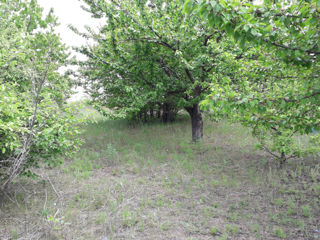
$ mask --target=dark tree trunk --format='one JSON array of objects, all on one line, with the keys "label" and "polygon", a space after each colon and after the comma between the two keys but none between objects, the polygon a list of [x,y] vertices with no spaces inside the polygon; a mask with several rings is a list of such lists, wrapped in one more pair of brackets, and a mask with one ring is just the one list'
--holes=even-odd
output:
[{"label": "dark tree trunk", "polygon": [[143,113],[143,121],[145,124],[148,120],[148,115],[146,109]]},{"label": "dark tree trunk", "polygon": [[280,163],[280,167],[282,167],[285,163],[287,159],[287,158],[284,152],[281,152]]},{"label": "dark tree trunk", "polygon": [[168,122],[169,114],[169,105],[166,103],[163,104],[163,109],[162,120],[165,124],[166,123]]},{"label": "dark tree trunk", "polygon": [[169,105],[168,117],[168,121],[170,122],[174,122],[176,117],[176,113],[174,108],[171,108],[173,107]]},{"label": "dark tree trunk", "polygon": [[132,115],[132,119],[133,121],[137,121],[138,118],[137,113],[133,113]]},{"label": "dark tree trunk", "polygon": [[161,117],[161,105],[159,102],[158,107],[157,114],[157,118],[160,119]]},{"label": "dark tree trunk", "polygon": [[200,110],[199,104],[195,104],[191,107],[187,107],[186,109],[189,114],[191,118],[192,132],[192,141],[195,142],[196,142],[202,139],[203,137],[203,125],[202,114]]},{"label": "dark tree trunk", "polygon": [[154,109],[152,107],[150,110],[150,118],[153,118],[154,116]]}]

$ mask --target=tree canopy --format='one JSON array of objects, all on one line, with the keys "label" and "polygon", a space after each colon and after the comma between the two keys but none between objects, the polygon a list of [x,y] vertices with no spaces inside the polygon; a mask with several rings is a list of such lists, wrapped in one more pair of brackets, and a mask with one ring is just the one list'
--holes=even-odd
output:
[{"label": "tree canopy", "polygon": [[275,1],[268,0],[258,1],[244,0],[246,1],[230,0],[214,0],[210,1],[200,0],[187,0],[184,4],[184,12],[198,14],[213,28],[218,28],[230,35],[242,46],[249,42],[258,45],[265,45],[277,49],[277,54],[281,56],[286,62],[290,61],[299,64],[309,66],[315,62],[319,61],[320,51],[319,29],[320,23],[320,2],[316,0],[307,1],[303,0]]},{"label": "tree canopy", "polygon": [[45,18],[42,14],[42,9],[38,6],[36,1],[7,1],[1,0],[0,11],[0,137],[0,190],[5,189],[16,176],[22,173],[30,175],[29,167],[38,165],[40,159],[44,159],[51,165],[58,163],[52,158],[58,154],[69,154],[77,144],[76,136],[78,131],[72,111],[64,106],[65,100],[71,93],[71,81],[68,76],[58,72],[59,68],[67,64],[69,55],[66,46],[62,44],[58,35],[53,32],[57,22],[51,10]]},{"label": "tree canopy", "polygon": [[[260,141],[260,146],[276,157],[284,161],[288,158],[300,156],[302,153],[293,136],[298,133],[302,135],[311,133],[312,129],[319,129],[319,105],[320,101],[319,56],[319,1],[263,1],[258,4],[254,4],[250,1],[191,1],[185,1],[184,10],[187,14],[198,14],[213,29],[218,28],[233,38],[244,51],[241,67],[236,70],[237,81],[227,79],[220,83],[215,84],[212,88],[213,92],[203,104],[205,108],[217,113],[224,113],[248,126],[252,127],[253,133]],[[311,136],[311,151],[319,148],[319,136]]]},{"label": "tree canopy", "polygon": [[159,105],[170,104],[177,109],[185,109],[191,116],[193,142],[202,138],[202,112],[199,106],[217,117],[223,116],[238,121],[253,129],[253,133],[260,141],[260,146],[283,161],[294,156],[298,156],[303,152],[293,141],[295,134],[309,134],[311,130],[319,128],[319,18],[318,3],[314,1],[291,1],[280,3],[266,0],[257,5],[249,1],[202,1],[188,0],[184,2],[159,0],[149,1],[96,1],[86,0],[87,9],[94,17],[106,19],[106,23],[98,32],[78,33],[95,41],[94,46],[85,46],[77,50],[88,56],[88,60],[80,63],[80,71],[86,87],[92,97],[94,104],[101,109],[106,108],[112,110],[108,114],[118,117],[134,116],[140,112],[145,112]]},{"label": "tree canopy", "polygon": [[202,119],[199,104],[210,91],[211,73],[226,74],[229,70],[228,64],[232,64],[233,55],[238,49],[229,51],[230,42],[221,31],[211,32],[198,16],[187,17],[182,13],[181,1],[158,1],[112,1],[108,2],[86,1],[89,6],[87,10],[97,17],[105,18],[108,22],[101,29],[99,33],[84,34],[84,36],[95,40],[95,45],[91,47],[84,47],[78,50],[88,56],[88,60],[81,63],[81,70],[82,76],[95,102],[106,107],[114,110],[113,114],[123,115],[134,114],[152,107],[156,104],[169,104],[178,109],[186,109],[192,118],[193,141],[202,138]]}]

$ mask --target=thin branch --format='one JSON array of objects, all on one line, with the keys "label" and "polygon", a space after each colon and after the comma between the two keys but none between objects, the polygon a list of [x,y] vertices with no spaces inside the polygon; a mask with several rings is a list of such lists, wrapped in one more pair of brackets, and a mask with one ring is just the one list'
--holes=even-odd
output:
[{"label": "thin branch", "polygon": [[[320,53],[320,51],[315,51],[311,49],[307,50],[303,50],[300,48],[287,46],[285,45],[273,42],[269,42],[271,41],[265,39],[264,41],[268,43],[271,43],[273,46],[289,50],[296,51],[296,50],[308,53],[309,54],[319,55]],[[316,47],[315,45],[314,49]]]}]

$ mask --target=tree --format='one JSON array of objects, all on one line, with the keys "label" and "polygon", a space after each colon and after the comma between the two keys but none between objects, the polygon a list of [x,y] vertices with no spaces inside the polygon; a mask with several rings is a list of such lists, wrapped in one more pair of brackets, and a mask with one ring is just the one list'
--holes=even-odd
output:
[{"label": "tree", "polygon": [[59,154],[69,155],[79,143],[77,139],[78,131],[76,124],[76,119],[73,115],[72,109],[68,109],[64,104],[66,98],[70,93],[71,82],[69,78],[59,73],[59,68],[67,63],[67,49],[60,41],[59,37],[54,32],[56,20],[51,11],[46,18],[42,18],[42,9],[38,6],[36,1],[7,1],[1,0],[0,13],[0,116],[0,190],[6,190],[10,183],[20,174],[31,174],[28,168],[38,165],[40,160],[44,160],[50,165],[58,164],[53,158]]},{"label": "tree", "polygon": [[288,158],[300,156],[304,152],[319,151],[319,136],[311,136],[312,147],[304,151],[296,144],[293,136],[297,133],[302,135],[311,133],[313,127],[319,129],[319,99],[320,95],[319,64],[319,1],[287,1],[283,2],[271,1],[264,1],[260,4],[254,4],[250,1],[191,1],[185,1],[184,10],[189,14],[200,14],[210,27],[217,28],[234,37],[244,51],[241,57],[241,65],[236,72],[237,80],[228,78],[212,87],[213,92],[203,104],[204,107],[218,114],[222,112],[248,126],[252,127],[253,133],[260,141],[260,146],[284,163]]},{"label": "tree", "polygon": [[267,0],[259,1],[255,4],[250,0],[239,1],[237,0],[215,0],[211,1],[199,0],[187,0],[184,4],[184,9],[186,13],[190,13],[199,14],[210,26],[224,31],[231,36],[243,46],[248,42],[258,45],[265,45],[272,48],[277,49],[277,54],[283,58],[286,62],[290,61],[301,65],[310,66],[315,62],[319,61],[320,53],[319,31],[320,23],[320,2],[317,0],[312,0],[308,1],[304,0],[275,1]]},{"label": "tree", "polygon": [[80,64],[82,76],[89,85],[93,99],[105,106],[123,114],[139,112],[141,109],[145,109],[146,104],[151,106],[155,103],[166,104],[170,103],[175,107],[185,109],[191,117],[192,133],[192,140],[197,141],[203,137],[203,122],[199,104],[208,93],[211,80],[210,73],[217,71],[228,71],[227,63],[230,57],[227,50],[229,41],[222,42],[224,33],[220,31],[209,31],[198,16],[185,17],[182,12],[180,1],[159,0],[149,1],[99,1],[85,0],[89,7],[85,9],[95,17],[100,18],[106,18],[107,22],[97,34],[89,30],[89,34],[81,34],[86,37],[95,40],[96,44],[92,47],[82,47],[79,51],[88,56],[88,60]]},{"label": "tree", "polygon": [[256,48],[244,53],[243,59],[238,61],[239,66],[234,80],[226,76],[226,77],[212,86],[212,92],[209,96],[202,104],[204,108],[217,114],[241,123],[246,126],[250,127],[254,136],[259,140],[259,147],[265,150],[280,161],[281,164],[292,158],[320,151],[320,139],[318,135],[310,135],[310,142],[308,146],[299,145],[300,139],[295,137],[298,135],[310,134],[313,128],[320,129],[320,99],[319,88],[320,84],[319,73],[319,67],[311,68],[285,63],[276,58],[276,54],[272,54],[272,52],[265,56],[260,56],[259,59],[253,59],[251,54],[258,55]]},{"label": "tree", "polygon": [[299,156],[303,153],[315,151],[319,151],[320,142],[318,136],[311,135],[311,147],[307,150],[302,151],[295,141],[294,134],[310,134],[313,127],[319,129],[319,106],[320,101],[319,58],[320,54],[319,35],[319,1],[263,1],[259,4],[255,4],[250,1],[223,0],[217,1],[187,0],[184,4],[184,11],[188,14],[200,15],[207,25],[212,27],[211,31],[218,29],[233,37],[243,49],[241,56],[241,64],[235,74],[237,80],[226,78],[212,87],[213,92],[203,104],[204,108],[209,109],[217,114],[223,113],[247,126],[252,127],[254,136],[260,141],[260,147],[266,150],[283,163],[289,158]]}]

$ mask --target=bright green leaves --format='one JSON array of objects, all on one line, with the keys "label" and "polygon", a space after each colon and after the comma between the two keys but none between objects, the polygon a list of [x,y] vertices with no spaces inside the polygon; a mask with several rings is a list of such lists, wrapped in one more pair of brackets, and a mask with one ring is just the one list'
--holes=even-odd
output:
[{"label": "bright green leaves", "polygon": [[187,14],[191,13],[194,3],[194,0],[186,0],[184,4],[183,11],[187,13]]},{"label": "bright green leaves", "polygon": [[[294,135],[298,133],[302,134],[309,134],[311,129],[319,126],[320,113],[319,108],[320,100],[319,59],[320,53],[319,30],[320,26],[319,15],[319,4],[317,0],[309,1],[263,1],[260,5],[250,2],[233,0],[221,1],[195,1],[193,5],[185,5],[189,15],[200,15],[203,21],[213,28],[224,32],[228,35],[232,36],[242,49],[242,53],[238,55],[239,64],[234,64],[233,75],[229,81],[217,81],[211,85],[212,93],[202,104],[204,109],[208,110],[216,117],[227,116],[253,129],[253,133],[259,140],[263,148],[281,159],[300,155],[304,152],[296,145]],[[237,49],[236,44],[232,48]]]},{"label": "bright green leaves", "polygon": [[45,19],[42,15],[42,9],[38,6],[36,1],[17,1],[13,0],[0,5],[0,127],[0,188],[5,188],[17,175],[28,172],[28,167],[37,166],[39,161],[50,158],[52,163],[58,154],[65,155],[72,152],[79,145],[77,125],[78,121],[73,113],[63,107],[66,99],[70,93],[71,81],[67,76],[59,73],[59,68],[66,65],[68,55],[66,47],[61,43],[59,37],[54,32],[56,20],[51,12]]},{"label": "bright green leaves", "polygon": [[0,149],[2,149],[2,155],[7,154],[11,152],[15,149],[21,146],[21,142],[19,140],[18,132],[24,133],[28,131],[24,126],[25,121],[27,116],[23,115],[25,112],[21,108],[23,105],[22,98],[21,101],[15,93],[16,88],[10,84],[1,84],[0,87],[0,134],[1,140],[0,145]]},{"label": "bright green leaves", "polygon": [[270,59],[266,57],[257,58],[260,60],[240,60],[240,68],[236,70],[235,76],[236,81],[224,81],[212,85],[212,93],[202,104],[205,109],[210,111],[215,118],[224,117],[237,121],[246,126],[251,127],[254,135],[259,140],[261,148],[269,152],[280,159],[283,158],[297,157],[303,154],[311,153],[320,150],[319,142],[312,140],[313,136],[307,144],[302,146],[299,142],[298,135],[306,135],[311,133],[313,129],[317,128],[320,123],[320,114],[319,67],[315,66],[311,69],[300,67],[290,64],[285,64],[281,61],[275,62],[270,52]]},{"label": "bright green leaves", "polygon": [[[102,33],[90,36],[96,41],[95,46],[84,51],[88,57],[88,61],[81,63],[81,73],[92,85],[88,88],[96,106],[105,107],[112,109],[112,113],[117,116],[129,116],[169,103],[177,108],[183,108],[197,103],[205,97],[209,89],[209,83],[213,81],[209,72],[214,72],[219,68],[223,68],[228,65],[224,63],[220,64],[220,60],[226,60],[223,53],[224,49],[228,49],[229,40],[223,43],[218,43],[224,35],[219,32],[213,33],[203,25],[200,17],[195,15],[185,16],[181,13],[182,7],[180,1],[159,0],[150,2],[132,1],[121,1],[105,2],[105,16],[109,19]],[[87,1],[94,16],[97,3],[93,1]],[[184,4],[183,8],[187,11],[193,6],[194,1],[189,1]],[[103,35],[104,41],[99,41]]]},{"label": "bright green leaves", "polygon": [[[319,59],[320,53],[319,33],[318,30],[320,26],[319,15],[319,8],[317,0],[308,2],[300,0],[295,2],[283,2],[282,4],[265,1],[260,5],[234,0],[228,1],[198,1],[193,4],[185,4],[185,12],[199,14],[211,27],[226,31],[230,35],[234,37],[244,47],[246,42],[277,48],[282,51],[277,52],[282,58],[299,65],[310,66],[315,59]],[[299,57],[295,53],[296,49],[300,51]]]}]

